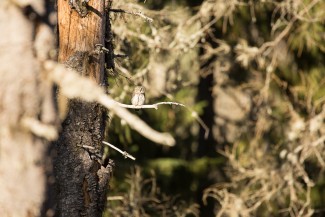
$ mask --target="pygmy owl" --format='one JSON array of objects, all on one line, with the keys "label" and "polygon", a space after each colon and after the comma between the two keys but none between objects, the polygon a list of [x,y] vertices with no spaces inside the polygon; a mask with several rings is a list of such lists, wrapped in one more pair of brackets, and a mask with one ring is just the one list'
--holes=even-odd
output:
[{"label": "pygmy owl", "polygon": [[136,106],[140,106],[144,104],[145,100],[145,88],[142,86],[136,86],[132,95],[132,97],[131,101],[132,105]]}]

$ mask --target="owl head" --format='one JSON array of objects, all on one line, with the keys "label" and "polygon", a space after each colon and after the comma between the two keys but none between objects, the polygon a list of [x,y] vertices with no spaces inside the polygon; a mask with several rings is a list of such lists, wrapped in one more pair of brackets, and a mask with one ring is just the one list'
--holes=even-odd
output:
[{"label": "owl head", "polygon": [[144,94],[145,92],[145,87],[141,86],[136,86],[134,90],[134,93],[139,94]]}]

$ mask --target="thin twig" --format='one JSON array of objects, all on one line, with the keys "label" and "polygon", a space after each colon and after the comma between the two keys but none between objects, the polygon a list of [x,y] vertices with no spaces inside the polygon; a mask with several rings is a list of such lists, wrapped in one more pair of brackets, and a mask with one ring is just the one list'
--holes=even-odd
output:
[{"label": "thin twig", "polygon": [[187,109],[191,112],[192,117],[193,117],[197,120],[200,125],[205,131],[204,138],[207,139],[209,134],[210,129],[209,128],[199,116],[195,111],[187,107],[183,104],[175,102],[161,102],[150,105],[144,105],[138,106],[126,104],[120,103],[118,103],[118,105],[124,108],[135,109],[158,109],[158,106],[163,105],[172,105],[179,106],[183,107]]},{"label": "thin twig", "polygon": [[[294,17],[287,25],[283,31],[275,38],[275,40],[264,43],[259,49],[259,52],[262,53],[268,48],[271,47],[275,47],[290,31],[293,26],[293,25],[298,19],[298,17]],[[304,15],[313,7],[320,1],[318,0],[314,0],[303,10],[298,13],[299,16],[303,16]]]},{"label": "thin twig", "polygon": [[121,153],[125,158],[129,158],[133,160],[137,159],[125,151],[123,151],[111,144],[107,142],[103,141],[101,142],[106,145],[107,145],[112,148]]},{"label": "thin twig", "polygon": [[209,128],[199,116],[200,115],[196,114],[198,113],[192,110],[192,117],[194,117],[205,131],[204,135],[204,139],[207,139],[209,135],[210,130]]},{"label": "thin twig", "polygon": [[108,142],[102,141],[105,145],[107,145],[112,148],[119,152],[126,158],[131,158],[129,159],[135,160],[135,157],[134,157],[125,151],[123,151],[120,149],[109,143]]},{"label": "thin twig", "polygon": [[108,199],[106,200],[111,201],[122,200],[126,199],[122,196],[110,196],[106,198]]},{"label": "thin twig", "polygon": [[120,103],[118,103],[118,105],[124,108],[135,109],[148,109],[146,108],[151,109],[149,108],[154,109],[156,109],[157,110],[159,105],[163,105],[165,104],[170,105],[174,105],[179,106],[186,107],[185,105],[180,103],[174,102],[158,102],[160,103],[156,103],[151,105],[143,105],[139,106],[126,104]]},{"label": "thin twig", "polygon": [[151,22],[149,23],[153,22],[153,19],[149,17],[145,16],[147,15],[142,14],[142,12],[132,12],[121,9],[109,9],[110,12],[120,13],[124,13],[132,15],[138,16],[142,18],[148,22]]},{"label": "thin twig", "polygon": [[95,147],[87,145],[77,145],[78,147],[82,147],[82,148],[94,150],[95,148]]}]

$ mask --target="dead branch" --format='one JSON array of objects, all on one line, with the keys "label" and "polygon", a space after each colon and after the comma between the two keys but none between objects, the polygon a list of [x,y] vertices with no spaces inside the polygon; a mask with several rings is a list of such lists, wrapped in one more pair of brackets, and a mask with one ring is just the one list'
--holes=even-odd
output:
[{"label": "dead branch", "polygon": [[174,105],[179,106],[186,107],[186,106],[180,103],[174,102],[161,102],[157,103],[149,105],[144,105],[138,106],[126,104],[118,103],[118,105],[125,108],[134,109],[148,109],[146,108],[150,109],[150,108],[152,109],[156,109],[157,110],[159,105]]},{"label": "dead branch", "polygon": [[49,72],[52,79],[60,88],[62,92],[62,94],[71,99],[74,98],[79,98],[86,101],[93,102],[97,102],[101,104],[121,118],[127,122],[129,126],[150,140],[163,145],[170,146],[175,146],[175,140],[170,134],[157,132],[136,116],[132,114],[124,108],[122,107],[114,100],[109,96],[105,94],[104,90],[98,86],[95,82],[81,76],[72,70],[68,69],[62,65],[57,63],[53,61],[46,61],[44,64],[45,69]]},{"label": "dead branch", "polygon": [[128,11],[121,9],[109,9],[110,12],[121,13],[123,13],[133,15],[138,16],[142,18],[146,21],[150,23],[153,22],[153,19],[145,15],[141,12],[134,12]]},{"label": "dead branch", "polygon": [[125,158],[129,158],[133,160],[135,160],[137,159],[125,151],[123,151],[115,146],[107,142],[103,141],[101,142],[106,145],[107,145],[112,148],[121,153]]},{"label": "dead branch", "polygon": [[55,126],[51,125],[45,124],[34,118],[24,117],[22,120],[22,125],[31,132],[36,135],[40,137],[42,137],[48,140],[49,141],[53,141],[57,139],[58,137],[58,131]]}]

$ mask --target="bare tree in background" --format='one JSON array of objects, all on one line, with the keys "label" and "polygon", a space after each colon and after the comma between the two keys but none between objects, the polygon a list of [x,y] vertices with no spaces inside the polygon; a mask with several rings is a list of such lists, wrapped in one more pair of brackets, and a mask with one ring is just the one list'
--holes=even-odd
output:
[{"label": "bare tree in background", "polygon": [[0,44],[0,135],[0,208],[1,216],[39,216],[42,205],[45,199],[46,192],[47,172],[51,172],[51,165],[46,156],[50,141],[56,139],[58,135],[57,131],[58,115],[55,108],[53,89],[53,84],[47,75],[42,69],[43,62],[50,58],[50,54],[54,47],[54,39],[52,31],[49,25],[49,17],[45,6],[45,1],[16,1],[2,0],[0,4],[0,27],[1,31]]}]

